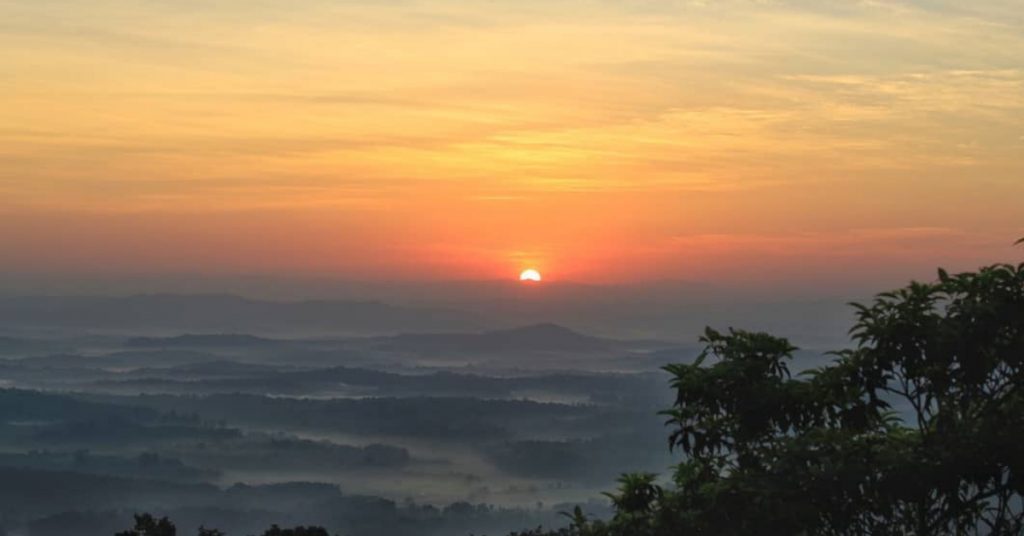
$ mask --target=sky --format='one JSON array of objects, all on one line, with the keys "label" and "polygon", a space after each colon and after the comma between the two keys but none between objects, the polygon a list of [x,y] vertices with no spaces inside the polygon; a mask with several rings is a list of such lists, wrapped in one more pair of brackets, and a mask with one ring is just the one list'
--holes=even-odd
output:
[{"label": "sky", "polygon": [[1019,0],[931,1],[436,0],[291,0],[0,0],[0,275],[104,276],[236,275],[406,281],[514,278],[523,268],[537,267],[550,282],[621,283],[679,280],[731,285],[880,285],[930,275],[938,264],[957,270],[1024,257],[1011,243],[1024,235],[1024,4]]}]

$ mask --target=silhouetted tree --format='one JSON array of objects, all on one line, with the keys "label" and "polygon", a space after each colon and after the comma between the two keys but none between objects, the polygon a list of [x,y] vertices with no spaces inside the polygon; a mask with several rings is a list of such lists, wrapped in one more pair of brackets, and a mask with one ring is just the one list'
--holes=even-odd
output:
[{"label": "silhouetted tree", "polygon": [[299,526],[291,529],[283,529],[274,524],[271,528],[264,532],[263,536],[330,536],[326,529],[319,527],[310,526],[310,527]]},{"label": "silhouetted tree", "polygon": [[[158,520],[148,513],[135,515],[135,525],[133,529],[117,533],[115,536],[175,536],[176,530],[174,524],[165,517]],[[325,528],[312,526],[299,526],[285,530],[275,524],[264,532],[262,536],[331,536]],[[217,529],[208,529],[202,526],[198,529],[198,536],[227,536],[224,532]]]},{"label": "silhouetted tree", "polygon": [[114,536],[176,536],[176,526],[166,517],[158,519],[147,513],[143,514],[137,514],[134,516],[135,522],[134,528],[130,530],[118,533]]},{"label": "silhouetted tree", "polygon": [[666,487],[651,474],[625,475],[612,499],[616,514],[608,521],[591,520],[579,509],[567,514],[572,525],[556,532],[528,531],[518,536],[560,536],[795,535],[845,535],[1024,534],[1024,295],[1024,264],[993,266],[954,276],[940,270],[937,281],[881,294],[869,305],[856,305],[857,320],[851,332],[854,347],[834,353],[833,364],[792,378],[787,364],[796,349],[786,340],[763,333],[707,330],[701,340],[706,348],[694,364],[669,365],[677,400],[666,414],[671,430],[669,445],[685,454]]}]

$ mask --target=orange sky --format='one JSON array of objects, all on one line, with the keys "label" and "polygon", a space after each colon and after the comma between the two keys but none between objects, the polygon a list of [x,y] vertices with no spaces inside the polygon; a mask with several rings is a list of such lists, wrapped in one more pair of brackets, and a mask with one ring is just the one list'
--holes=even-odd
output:
[{"label": "orange sky", "polygon": [[522,267],[537,266],[548,280],[611,281],[696,278],[717,281],[882,280],[910,278],[938,263],[956,268],[1023,257],[1009,245],[1024,234],[1024,24],[1018,0],[965,2],[783,1],[393,1],[196,2],[152,0],[0,2],[0,273],[324,275],[358,279],[483,279],[516,276]]}]

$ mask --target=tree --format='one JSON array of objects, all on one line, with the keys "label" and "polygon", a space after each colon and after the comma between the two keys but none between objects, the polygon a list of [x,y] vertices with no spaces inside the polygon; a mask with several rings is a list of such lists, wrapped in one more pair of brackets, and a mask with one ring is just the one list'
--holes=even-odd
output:
[{"label": "tree", "polygon": [[[174,524],[165,517],[158,520],[148,513],[134,515],[135,525],[134,529],[118,533],[114,536],[175,536],[176,530]],[[300,526],[290,529],[282,529],[277,525],[273,525],[264,532],[263,536],[330,536],[327,530],[321,527],[307,526]],[[201,526],[198,531],[198,536],[227,536],[224,532],[217,529],[209,529]]]},{"label": "tree", "polygon": [[300,526],[290,529],[282,529],[276,525],[274,525],[265,532],[263,536],[330,536],[326,529],[320,527],[308,526],[310,527]]},{"label": "tree", "polygon": [[616,514],[608,521],[591,521],[578,509],[569,515],[571,526],[548,535],[600,536],[723,535],[857,535],[1024,534],[1024,317],[1024,264],[993,266],[954,276],[940,270],[937,281],[878,295],[870,305],[857,305],[852,348],[833,353],[834,363],[793,378],[787,365],[796,349],[786,339],[739,330],[721,332],[708,328],[701,339],[706,349],[693,364],[667,365],[677,397],[673,407],[664,412],[671,430],[668,446],[685,454],[666,486],[653,475],[625,475],[612,499]]},{"label": "tree", "polygon": [[133,529],[117,533],[116,536],[176,536],[176,526],[166,517],[158,519],[147,513],[134,515],[135,525]]}]

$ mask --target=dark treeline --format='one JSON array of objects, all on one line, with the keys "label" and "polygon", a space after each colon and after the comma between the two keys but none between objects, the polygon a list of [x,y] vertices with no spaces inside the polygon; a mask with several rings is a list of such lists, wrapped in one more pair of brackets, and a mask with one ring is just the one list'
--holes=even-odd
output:
[{"label": "dark treeline", "polygon": [[494,531],[543,522],[551,523],[556,518],[550,512],[461,502],[439,507],[409,502],[397,502],[378,497],[344,494],[337,486],[311,483],[256,485],[239,484],[223,489],[207,484],[187,484],[61,472],[0,468],[0,497],[3,519],[17,524],[18,516],[26,520],[23,531],[31,536],[108,535],[123,531],[132,512],[149,511],[168,516],[179,527],[216,527],[233,534],[260,534],[271,525],[290,526],[315,524],[345,534],[372,536],[439,536],[485,530]]},{"label": "dark treeline", "polygon": [[466,397],[388,397],[357,399],[334,399],[324,400],[285,398],[238,394],[220,394],[208,396],[169,396],[147,395],[127,399],[127,403],[164,412],[176,412],[180,414],[198,414],[211,421],[223,420],[253,426],[285,426],[355,433],[437,438],[448,440],[476,438],[504,438],[525,430],[534,433],[592,432],[608,429],[609,424],[630,425],[641,414],[651,421],[651,414],[627,408],[535,402],[527,400],[495,400]]},{"label": "dark treeline", "polygon": [[[129,530],[119,532],[114,536],[177,536],[177,528],[167,517],[157,519],[148,513],[135,515],[135,526]],[[261,534],[264,536],[331,536],[324,527],[304,526],[299,526],[292,528],[283,528],[273,525]],[[218,529],[211,529],[201,526],[197,532],[198,536],[226,536],[226,534]]]}]

